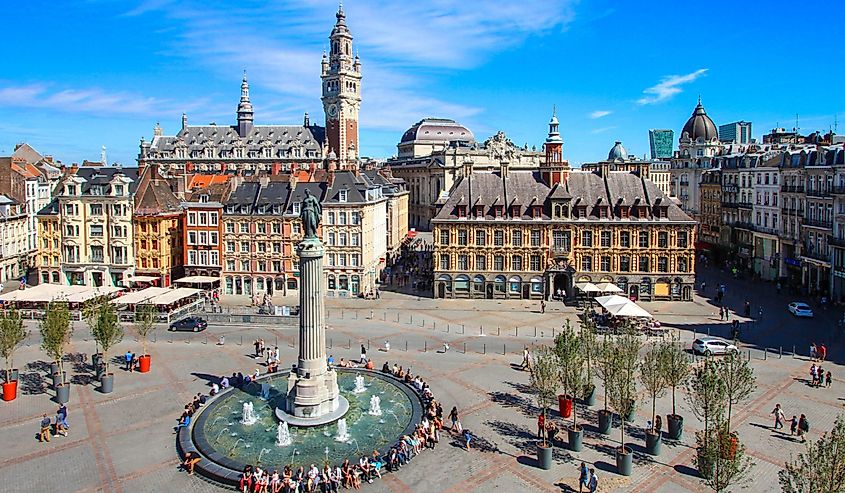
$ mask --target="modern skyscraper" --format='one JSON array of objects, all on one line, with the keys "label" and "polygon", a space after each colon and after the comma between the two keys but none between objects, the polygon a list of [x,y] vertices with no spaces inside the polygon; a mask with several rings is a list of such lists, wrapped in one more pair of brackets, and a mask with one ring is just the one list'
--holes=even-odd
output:
[{"label": "modern skyscraper", "polygon": [[718,130],[719,140],[724,143],[749,144],[752,138],[751,129],[752,125],[751,122],[739,121],[721,125],[720,125]]},{"label": "modern skyscraper", "polygon": [[672,157],[674,144],[674,131],[670,129],[649,129],[649,137],[651,156],[652,159],[664,159]]}]

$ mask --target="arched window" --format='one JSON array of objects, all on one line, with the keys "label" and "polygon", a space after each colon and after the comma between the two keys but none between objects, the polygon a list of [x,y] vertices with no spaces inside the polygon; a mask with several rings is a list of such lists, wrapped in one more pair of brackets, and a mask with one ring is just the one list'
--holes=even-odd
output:
[{"label": "arched window", "polygon": [[334,275],[329,275],[328,278],[328,288],[329,290],[333,290],[337,289],[336,283],[336,279]]},{"label": "arched window", "polygon": [[454,290],[457,292],[469,292],[469,277],[465,275],[458,275],[455,279],[454,286]]},{"label": "arched window", "polygon": [[294,278],[289,278],[287,281],[287,289],[290,290],[297,290],[298,288],[298,283],[296,279]]}]

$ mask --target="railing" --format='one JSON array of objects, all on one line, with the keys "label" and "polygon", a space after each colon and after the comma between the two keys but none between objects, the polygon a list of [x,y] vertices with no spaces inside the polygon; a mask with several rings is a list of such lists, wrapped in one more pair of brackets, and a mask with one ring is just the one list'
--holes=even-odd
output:
[{"label": "railing", "polygon": [[841,185],[840,186],[836,186],[832,187],[831,192],[835,195],[840,195],[845,194],[845,186]]},{"label": "railing", "polygon": [[803,216],[804,212],[804,208],[795,208],[783,207],[782,209],[782,213],[788,215],[796,215]]},{"label": "railing", "polygon": [[753,231],[755,230],[755,226],[751,223],[745,222],[736,222],[730,225],[733,226],[731,227],[738,229],[744,229],[748,230]]},{"label": "railing", "polygon": [[805,217],[801,223],[806,226],[823,228],[830,229],[832,228],[832,221],[828,220],[810,219]]},{"label": "railing", "polygon": [[806,195],[810,197],[822,197],[822,198],[831,196],[831,191],[827,189],[811,189],[813,190],[808,190],[806,191]]},{"label": "railing", "polygon": [[793,193],[804,193],[804,186],[802,185],[783,185],[781,189],[782,192]]},{"label": "railing", "polygon": [[801,256],[821,261],[828,262],[830,261],[830,256],[828,253],[820,252],[812,251],[814,252],[808,252],[806,251],[801,254]]},{"label": "railing", "polygon": [[829,236],[827,241],[829,245],[840,247],[845,247],[845,238],[838,238],[833,236]]},{"label": "railing", "polygon": [[570,248],[569,246],[561,245],[552,245],[551,249],[552,253],[559,254],[565,254],[570,252]]}]

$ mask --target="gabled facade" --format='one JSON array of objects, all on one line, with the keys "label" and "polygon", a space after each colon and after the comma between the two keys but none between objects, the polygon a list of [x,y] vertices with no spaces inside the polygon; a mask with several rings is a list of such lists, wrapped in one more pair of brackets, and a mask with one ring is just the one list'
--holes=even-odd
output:
[{"label": "gabled facade", "polygon": [[[214,177],[209,185],[199,188],[189,182],[185,198],[181,205],[184,212],[182,219],[183,240],[182,259],[185,276],[204,276],[217,277],[221,276],[223,252],[222,246],[223,224],[222,218],[223,204],[228,198],[231,188],[228,174]],[[191,181],[198,180],[199,176],[195,175]]]},{"label": "gabled facade", "polygon": [[157,163],[143,169],[135,195],[134,213],[135,247],[136,254],[135,261],[136,276],[144,276],[156,278],[151,284],[163,287],[171,286],[172,280],[181,277],[183,268],[182,250],[183,232],[183,212],[180,202],[172,191],[168,182],[159,175]]}]

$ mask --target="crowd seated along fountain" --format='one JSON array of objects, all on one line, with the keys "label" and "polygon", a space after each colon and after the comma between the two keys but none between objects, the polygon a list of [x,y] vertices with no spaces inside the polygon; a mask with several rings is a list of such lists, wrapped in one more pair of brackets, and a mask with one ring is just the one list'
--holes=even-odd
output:
[{"label": "crowd seated along fountain", "polygon": [[[235,485],[246,464],[282,469],[286,465],[322,464],[327,461],[338,466],[346,458],[354,462],[363,451],[379,450],[384,454],[403,435],[410,434],[422,417],[420,397],[409,387],[389,375],[365,370],[332,368],[326,361],[322,274],[323,246],[316,234],[321,212],[319,201],[306,190],[306,196],[300,208],[305,238],[297,247],[300,258],[301,279],[298,359],[290,371],[267,375],[243,387],[226,390],[201,409],[189,429],[180,430],[178,438],[180,452],[195,451],[203,460],[196,466],[199,472],[217,481]],[[386,421],[383,415],[391,415]]]}]

